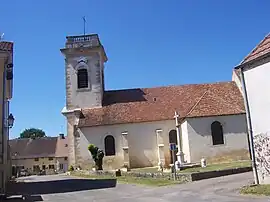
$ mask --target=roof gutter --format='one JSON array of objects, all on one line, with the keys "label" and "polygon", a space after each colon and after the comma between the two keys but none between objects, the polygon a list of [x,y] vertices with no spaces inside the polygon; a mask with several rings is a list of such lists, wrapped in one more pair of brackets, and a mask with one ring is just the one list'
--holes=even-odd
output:
[{"label": "roof gutter", "polygon": [[244,68],[250,65],[255,62],[268,57],[270,56],[270,52],[268,53],[267,53],[263,55],[249,61],[244,63],[243,62],[238,65],[235,67],[233,68],[236,69],[246,69]]},{"label": "roof gutter", "polygon": [[255,157],[255,152],[253,138],[253,132],[251,118],[250,110],[249,105],[247,94],[246,86],[245,81],[244,72],[243,68],[240,68],[240,76],[243,89],[244,105],[245,103],[246,115],[247,121],[248,135],[250,151],[251,156],[252,160],[253,173],[254,175],[255,184],[259,184],[258,172],[257,169]]}]

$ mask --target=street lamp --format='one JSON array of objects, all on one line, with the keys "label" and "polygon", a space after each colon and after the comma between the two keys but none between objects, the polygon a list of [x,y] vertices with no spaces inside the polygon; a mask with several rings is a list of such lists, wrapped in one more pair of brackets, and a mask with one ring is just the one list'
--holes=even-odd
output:
[{"label": "street lamp", "polygon": [[12,113],[10,115],[9,113],[8,120],[8,127],[11,128],[13,127],[14,121],[15,119]]}]

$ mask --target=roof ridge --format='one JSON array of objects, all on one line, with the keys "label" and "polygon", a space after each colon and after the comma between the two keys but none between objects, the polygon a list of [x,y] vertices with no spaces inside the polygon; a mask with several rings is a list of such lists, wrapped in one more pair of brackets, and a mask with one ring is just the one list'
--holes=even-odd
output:
[{"label": "roof ridge", "polygon": [[134,90],[138,89],[142,90],[147,89],[151,89],[164,88],[173,87],[188,86],[209,85],[215,85],[227,83],[231,83],[234,81],[216,81],[218,82],[206,83],[194,83],[186,84],[182,84],[176,85],[178,84],[172,85],[156,86],[152,87],[140,88],[141,87],[133,88],[119,89],[111,90],[107,90],[104,92],[114,92],[118,91],[117,92],[121,91]]},{"label": "roof ridge", "polygon": [[19,141],[23,140],[27,141],[25,140],[31,140],[46,139],[51,139],[58,138],[58,136],[45,136],[47,137],[42,137],[28,138],[18,138],[8,140],[10,141],[14,141],[19,140]]},{"label": "roof ridge", "polygon": [[264,38],[260,41],[259,42],[247,55],[245,58],[244,56],[244,58],[240,63],[239,65],[243,64],[245,61],[245,60],[249,58],[251,54],[255,52],[264,41],[269,37],[270,37],[270,31],[268,34],[264,36]]}]

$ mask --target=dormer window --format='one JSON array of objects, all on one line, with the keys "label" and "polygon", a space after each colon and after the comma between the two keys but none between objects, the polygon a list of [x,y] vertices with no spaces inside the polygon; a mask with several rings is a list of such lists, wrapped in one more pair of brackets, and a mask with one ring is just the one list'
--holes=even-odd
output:
[{"label": "dormer window", "polygon": [[84,88],[88,88],[88,73],[87,69],[79,69],[77,73],[77,81],[78,89]]}]

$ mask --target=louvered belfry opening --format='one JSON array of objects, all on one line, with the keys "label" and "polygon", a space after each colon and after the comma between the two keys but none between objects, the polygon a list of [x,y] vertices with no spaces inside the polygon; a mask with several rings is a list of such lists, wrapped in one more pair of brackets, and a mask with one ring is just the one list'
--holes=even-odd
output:
[{"label": "louvered belfry opening", "polygon": [[77,81],[78,89],[84,88],[88,88],[88,74],[87,69],[79,69],[77,73]]}]

